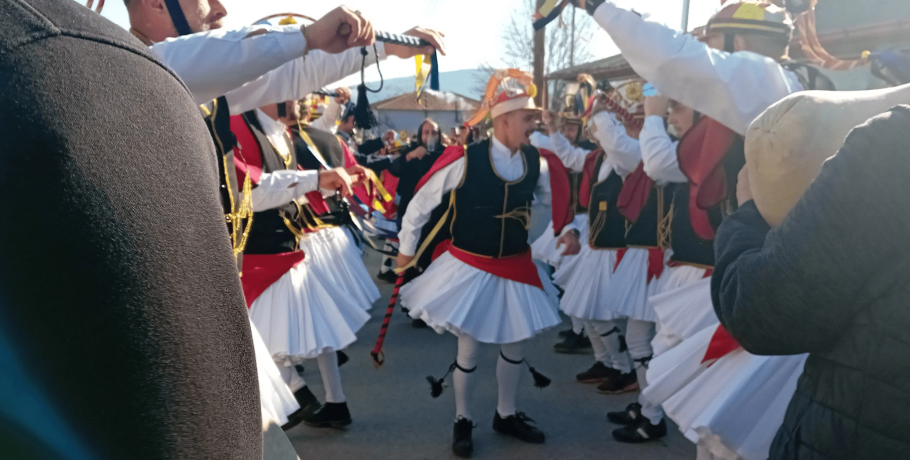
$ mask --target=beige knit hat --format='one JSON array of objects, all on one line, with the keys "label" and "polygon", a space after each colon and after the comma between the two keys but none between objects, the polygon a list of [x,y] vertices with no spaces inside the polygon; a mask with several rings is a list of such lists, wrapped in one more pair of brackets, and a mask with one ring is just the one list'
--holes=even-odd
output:
[{"label": "beige knit hat", "polygon": [[785,98],[770,107],[753,121],[746,134],[745,153],[751,191],[757,208],[769,225],[778,226],[818,175],[825,160],[835,155],[842,146],[849,131],[871,118],[888,110],[897,104],[910,104],[910,84],[881,90],[844,92],[811,91],[796,93]]}]

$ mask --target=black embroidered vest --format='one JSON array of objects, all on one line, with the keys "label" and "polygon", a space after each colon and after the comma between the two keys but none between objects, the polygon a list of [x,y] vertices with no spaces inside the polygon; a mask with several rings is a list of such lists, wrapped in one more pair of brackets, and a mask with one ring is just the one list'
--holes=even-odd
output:
[{"label": "black embroidered vest", "polygon": [[590,180],[592,184],[591,188],[590,201],[588,208],[589,244],[593,249],[618,249],[626,247],[625,237],[626,221],[624,217],[619,211],[617,201],[623,186],[623,179],[614,169],[603,181],[595,182],[605,158],[602,152],[596,161],[593,176]]},{"label": "black embroidered vest", "polygon": [[[278,254],[296,251],[298,247],[298,239],[292,227],[300,213],[300,207],[295,201],[277,208],[254,212],[254,222],[250,231],[245,250],[247,254]],[[247,151],[255,147],[261,155],[262,163],[262,173],[270,173],[282,170],[297,170],[297,162],[290,142],[288,142],[289,157],[283,157],[272,145],[264,133],[255,111],[243,113],[243,120],[255,139],[256,146],[242,146]]]},{"label": "black embroidered vest", "polygon": [[647,201],[636,222],[628,222],[625,238],[627,246],[648,248],[657,247],[663,247],[668,242],[664,241],[668,236],[667,220],[672,198],[672,191],[665,186],[654,185],[651,189]]},{"label": "black embroidered vest", "polygon": [[492,141],[487,140],[469,146],[466,155],[465,175],[462,184],[455,192],[454,214],[450,229],[453,244],[456,248],[479,255],[498,258],[518,255],[527,250],[528,229],[530,224],[530,211],[533,195],[540,173],[540,155],[537,149],[529,146],[523,147],[518,154],[523,156],[526,174],[514,181],[507,181],[500,177],[493,166],[491,147]]}]

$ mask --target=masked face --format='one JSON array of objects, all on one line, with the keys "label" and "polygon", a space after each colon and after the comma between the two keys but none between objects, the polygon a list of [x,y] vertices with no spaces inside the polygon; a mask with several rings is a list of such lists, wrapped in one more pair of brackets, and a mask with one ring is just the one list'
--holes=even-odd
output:
[{"label": "masked face", "polygon": [[681,104],[673,102],[669,111],[668,122],[673,128],[677,135],[677,136],[682,137],[692,126],[694,122],[694,111],[690,108]]}]

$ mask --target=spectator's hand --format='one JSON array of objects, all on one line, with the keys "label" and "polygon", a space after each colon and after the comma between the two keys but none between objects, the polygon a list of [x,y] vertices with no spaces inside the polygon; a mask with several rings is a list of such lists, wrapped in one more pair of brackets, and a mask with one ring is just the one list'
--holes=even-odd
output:
[{"label": "spectator's hand", "polygon": [[433,30],[415,27],[402,34],[412,36],[427,41],[431,46],[419,48],[417,47],[410,47],[386,43],[385,45],[385,51],[387,55],[392,55],[404,59],[408,59],[419,54],[430,55],[436,50],[444,56],[446,55],[445,48],[443,41],[444,34]]},{"label": "spectator's hand", "polygon": [[653,116],[666,117],[669,110],[669,99],[663,96],[650,96],[645,98],[644,107],[645,116]]},{"label": "spectator's hand", "polygon": [[406,255],[400,252],[399,253],[396,258],[396,267],[400,269],[404,267],[414,259],[414,255]]},{"label": "spectator's hand", "polygon": [[557,131],[556,122],[556,115],[552,110],[544,110],[541,115],[543,123],[545,124],[548,130],[552,134]]},{"label": "spectator's hand", "polygon": [[746,165],[741,170],[738,175],[737,191],[736,189],[738,205],[741,206],[745,203],[753,199],[748,176],[748,166]]},{"label": "spectator's hand", "polygon": [[351,99],[351,95],[350,90],[346,87],[340,87],[335,89],[335,93],[339,95],[335,98],[335,102],[340,105],[347,103]]},{"label": "spectator's hand", "polygon": [[337,191],[345,198],[352,196],[352,178],[344,169],[338,168],[334,168],[326,171],[320,171],[319,176],[319,185],[320,189]]},{"label": "spectator's hand", "polygon": [[558,249],[564,245],[565,247],[561,255],[565,256],[578,254],[581,248],[578,237],[574,231],[570,231],[561,236],[557,241],[556,248]]},{"label": "spectator's hand", "polygon": [[367,180],[368,176],[368,169],[360,165],[355,165],[348,168],[345,168],[345,172],[350,176],[352,185],[357,185],[362,183]]},{"label": "spectator's hand", "polygon": [[409,161],[415,159],[422,159],[427,153],[426,147],[419,146],[407,154],[407,160]]},{"label": "spectator's hand", "polygon": [[362,17],[357,13],[343,6],[340,6],[331,11],[314,23],[305,27],[308,48],[312,50],[321,50],[335,55],[350,48],[372,45],[375,41],[375,35],[370,22]]}]

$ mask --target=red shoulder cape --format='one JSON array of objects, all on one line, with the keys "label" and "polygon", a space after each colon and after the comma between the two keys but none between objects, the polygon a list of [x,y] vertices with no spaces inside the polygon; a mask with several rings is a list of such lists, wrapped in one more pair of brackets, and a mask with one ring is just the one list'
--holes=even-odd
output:
[{"label": "red shoulder cape", "polygon": [[604,153],[603,149],[598,149],[591,151],[586,158],[583,167],[583,175],[579,195],[579,204],[584,207],[589,207],[590,203],[590,198],[591,186],[596,180],[597,171],[595,171],[596,162],[599,156]]},{"label": "red shoulder cape", "polygon": [[415,188],[415,194],[423,187],[435,173],[464,156],[465,150],[463,146],[449,146],[444,151],[442,155],[436,160],[431,168],[420,180]]},{"label": "red shoulder cape", "polygon": [[737,138],[737,133],[709,117],[702,117],[683,137],[679,143],[677,155],[680,169],[690,182],[689,214],[693,229],[699,237],[708,240],[714,239],[714,230],[708,218],[707,209],[722,202],[728,195],[726,174],[722,164],[723,159]]},{"label": "red shoulder cape", "polygon": [[550,184],[552,200],[551,208],[554,234],[557,236],[562,232],[563,228],[573,220],[574,216],[571,207],[570,199],[571,195],[571,190],[568,177],[568,173],[564,165],[554,152],[544,149],[538,149],[541,156],[548,162]]},{"label": "red shoulder cape", "polygon": [[625,180],[617,201],[617,205],[620,212],[624,217],[633,223],[637,221],[643,208],[647,203],[648,199],[653,188],[654,182],[644,171],[643,166],[643,162],[640,162],[636,168]]}]

